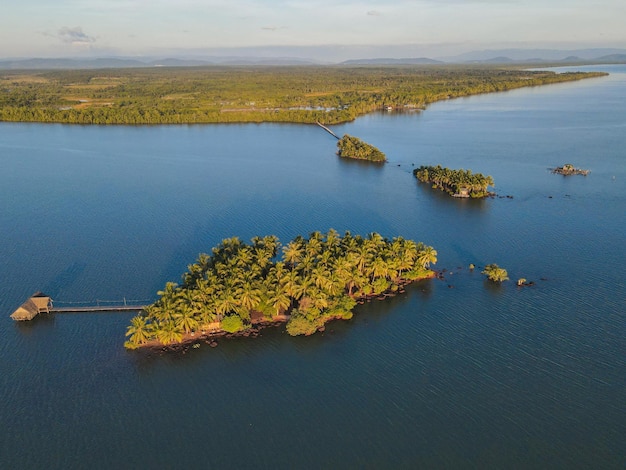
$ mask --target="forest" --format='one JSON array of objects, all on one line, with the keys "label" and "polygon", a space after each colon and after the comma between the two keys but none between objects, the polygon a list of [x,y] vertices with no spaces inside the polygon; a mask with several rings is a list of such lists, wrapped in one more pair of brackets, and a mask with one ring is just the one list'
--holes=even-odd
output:
[{"label": "forest", "polygon": [[470,170],[459,169],[455,170],[438,166],[421,166],[413,171],[414,176],[421,182],[426,183],[430,183],[434,189],[439,189],[454,197],[460,197],[483,198],[491,195],[488,189],[489,186],[494,186],[494,182],[491,176],[485,176],[480,173],[474,173]]},{"label": "forest", "polygon": [[282,247],[276,236],[254,237],[249,245],[236,238],[225,239],[208,254],[201,254],[183,275],[181,286],[169,281],[158,294],[160,298],[133,319],[127,330],[125,347],[132,350],[142,346],[163,346],[180,343],[193,337],[210,335],[212,331],[238,333],[262,322],[287,321],[286,330],[291,335],[310,335],[321,329],[331,319],[351,319],[353,309],[358,303],[371,298],[382,298],[402,291],[403,286],[416,280],[432,277],[435,273],[428,268],[437,261],[437,252],[432,247],[399,237],[390,240],[375,232],[364,237],[346,232],[343,237],[332,228],[325,234],[313,231],[308,238],[298,236]]},{"label": "forest", "polygon": [[26,71],[0,71],[0,121],[47,122],[84,124],[152,124],[266,122],[322,123],[333,124],[350,121],[364,114],[381,109],[392,109],[398,112],[419,110],[436,101],[481,93],[486,93],[581,79],[603,75],[599,73],[557,73],[490,66],[304,66],[264,67],[254,66],[169,67],[129,69]]},{"label": "forest", "polygon": [[374,162],[386,162],[386,157],[384,153],[377,148],[367,143],[356,137],[346,134],[337,142],[338,154],[340,157],[366,160]]}]

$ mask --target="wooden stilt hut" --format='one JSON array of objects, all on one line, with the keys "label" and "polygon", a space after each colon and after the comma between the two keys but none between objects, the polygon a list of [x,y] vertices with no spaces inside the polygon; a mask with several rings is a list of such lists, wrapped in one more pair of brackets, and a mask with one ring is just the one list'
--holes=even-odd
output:
[{"label": "wooden stilt hut", "polygon": [[52,306],[52,299],[41,292],[36,292],[19,307],[10,317],[17,321],[21,321],[32,320],[37,315],[42,312],[49,313]]}]

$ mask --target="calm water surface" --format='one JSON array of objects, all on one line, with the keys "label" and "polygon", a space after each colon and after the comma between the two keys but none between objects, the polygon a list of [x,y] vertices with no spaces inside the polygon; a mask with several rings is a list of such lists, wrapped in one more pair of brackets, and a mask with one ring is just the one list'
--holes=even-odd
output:
[{"label": "calm water surface", "polygon": [[[611,65],[609,77],[441,102],[418,114],[373,114],[334,129],[356,135],[386,151],[390,162],[382,167],[338,159],[333,138],[315,126],[273,125],[98,127],[0,123],[0,338],[0,468],[174,468],[191,465],[212,468],[623,468],[626,463],[626,286],[623,273],[626,262],[626,67]],[[152,299],[167,280],[179,280],[188,263],[226,237],[277,234],[284,243],[296,235],[332,228],[364,234],[372,231],[424,241],[439,250],[439,268],[449,270],[445,280],[424,281],[391,301],[360,306],[353,321],[332,323],[325,333],[308,338],[291,338],[280,328],[265,330],[261,339],[221,341],[218,348],[201,347],[184,355],[146,355],[126,352],[121,345],[130,314],[59,315],[19,325],[7,316],[31,293],[41,289],[59,301]],[[500,198],[481,201],[457,201],[417,184],[410,171],[421,164],[439,164],[493,175]],[[494,262],[508,269],[512,282],[493,287],[466,267]],[[591,175],[566,178],[549,173],[548,168],[566,163],[590,169]],[[520,276],[536,282],[535,287],[519,289],[513,283]]]}]

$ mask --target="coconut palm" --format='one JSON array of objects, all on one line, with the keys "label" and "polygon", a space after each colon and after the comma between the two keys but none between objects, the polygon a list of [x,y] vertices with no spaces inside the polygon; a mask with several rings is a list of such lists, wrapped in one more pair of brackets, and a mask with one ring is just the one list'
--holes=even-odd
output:
[{"label": "coconut palm", "polygon": [[292,241],[286,245],[283,249],[284,253],[284,261],[288,264],[293,268],[300,260],[302,256],[303,252],[303,248],[300,243],[296,242],[297,241]]},{"label": "coconut palm", "polygon": [[291,298],[295,298],[298,288],[300,280],[299,274],[295,271],[291,271],[281,278],[280,283],[280,287],[285,294]]},{"label": "coconut palm", "polygon": [[156,337],[162,344],[166,345],[180,342],[183,336],[182,329],[173,321],[168,321],[158,325],[158,329],[156,331]]},{"label": "coconut palm", "polygon": [[129,341],[131,345],[135,346],[146,343],[150,339],[151,333],[149,325],[145,316],[141,315],[137,315],[131,319],[131,325],[127,329],[125,336],[130,336]]},{"label": "coconut palm", "polygon": [[487,275],[488,279],[493,282],[500,283],[505,281],[509,279],[507,271],[503,268],[500,268],[497,264],[488,264],[481,273]]},{"label": "coconut palm", "polygon": [[247,310],[252,310],[256,308],[260,302],[262,293],[258,286],[251,282],[246,282],[237,290],[235,294],[237,301],[237,303]]},{"label": "coconut palm", "polygon": [[417,262],[421,267],[425,268],[429,268],[431,263],[434,264],[437,262],[437,252],[434,248],[430,246],[426,246],[418,253]]},{"label": "coconut palm", "polygon": [[192,309],[183,307],[176,312],[173,316],[174,321],[176,326],[183,330],[185,333],[189,333],[198,329],[199,323],[198,319],[196,318]]},{"label": "coconut palm", "polygon": [[226,294],[219,297],[215,300],[215,308],[217,313],[222,316],[226,315],[231,312],[235,310],[235,308],[239,305],[238,303],[232,294]]},{"label": "coconut palm", "polygon": [[276,316],[287,310],[291,305],[291,299],[281,288],[271,293],[270,296],[269,301],[274,309]]}]

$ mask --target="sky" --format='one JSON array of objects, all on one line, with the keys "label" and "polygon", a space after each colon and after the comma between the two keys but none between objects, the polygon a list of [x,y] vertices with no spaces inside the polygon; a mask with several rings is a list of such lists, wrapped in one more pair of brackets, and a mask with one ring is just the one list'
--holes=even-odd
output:
[{"label": "sky", "polygon": [[598,47],[626,48],[626,0],[430,0],[151,0],[0,0],[0,58],[51,57],[168,56],[186,57],[220,55],[252,55],[274,57],[300,57],[332,61],[353,58],[394,57],[442,57],[479,49],[530,48],[570,49]]}]

